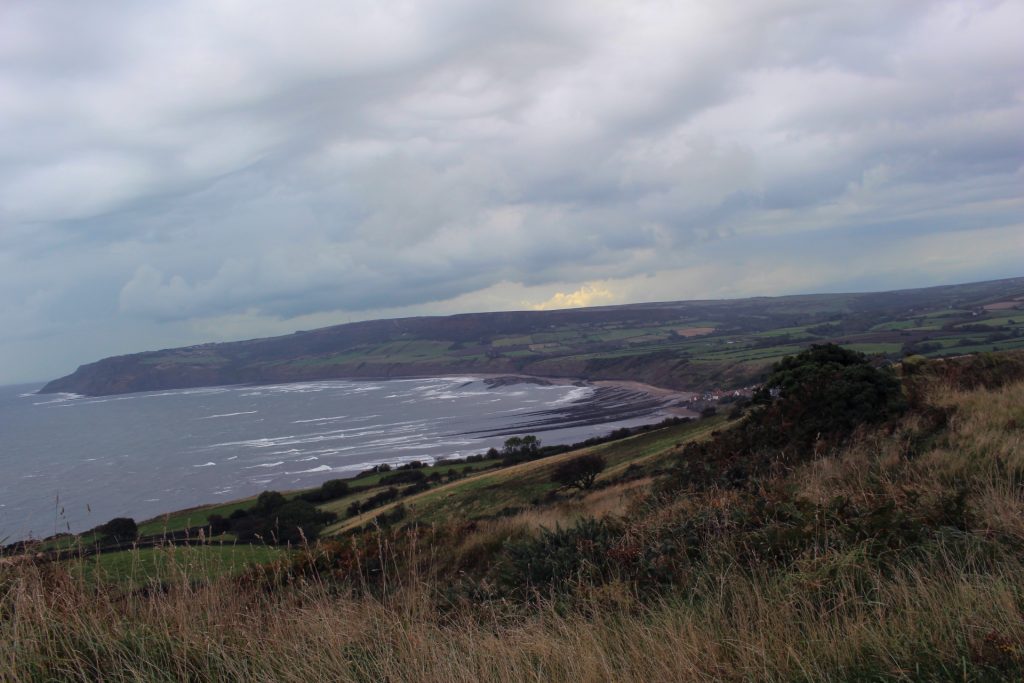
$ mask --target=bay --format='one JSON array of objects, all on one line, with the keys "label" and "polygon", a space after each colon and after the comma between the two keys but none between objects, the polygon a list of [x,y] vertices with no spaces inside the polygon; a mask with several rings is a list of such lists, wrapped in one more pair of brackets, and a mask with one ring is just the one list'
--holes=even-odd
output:
[{"label": "bay", "polygon": [[511,434],[535,433],[547,444],[572,443],[622,427],[650,422],[661,417],[658,404],[632,394],[569,384],[541,385],[528,383],[491,386],[478,377],[441,378],[379,381],[329,381],[259,386],[210,387],[99,397],[36,394],[34,385],[0,387],[0,542],[86,530],[119,515],[142,520],[165,512],[244,497],[267,489],[284,490],[315,486],[328,479],[351,476],[375,464],[465,456],[499,445]]}]

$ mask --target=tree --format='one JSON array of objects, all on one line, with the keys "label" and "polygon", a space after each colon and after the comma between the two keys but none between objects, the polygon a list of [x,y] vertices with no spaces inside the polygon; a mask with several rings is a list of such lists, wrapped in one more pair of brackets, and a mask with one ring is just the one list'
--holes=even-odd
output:
[{"label": "tree", "polygon": [[576,487],[582,490],[589,489],[593,486],[597,476],[605,469],[606,463],[603,457],[597,454],[586,454],[561,463],[552,474],[551,480],[564,486]]},{"label": "tree", "polygon": [[310,503],[303,500],[287,501],[270,512],[251,514],[236,520],[231,528],[241,542],[250,542],[260,540],[265,543],[294,544],[314,540],[322,529],[337,518],[336,514],[320,510]]},{"label": "tree", "polygon": [[309,491],[300,496],[301,499],[313,503],[333,500],[344,497],[349,494],[349,485],[345,480],[337,479],[333,479],[324,482],[320,488]]},{"label": "tree", "polygon": [[105,540],[111,541],[117,543],[121,543],[134,541],[138,535],[138,528],[134,519],[125,517],[120,517],[112,519],[98,528]]},{"label": "tree", "polygon": [[281,507],[287,502],[285,497],[281,493],[274,491],[263,491],[258,497],[255,505],[251,510],[254,514],[261,515],[265,515],[273,512]]},{"label": "tree", "polygon": [[784,429],[785,437],[778,439],[807,449],[818,438],[836,443],[848,437],[858,426],[883,422],[902,413],[906,406],[899,381],[890,370],[873,367],[865,355],[833,344],[813,346],[794,356],[787,357],[775,365],[760,391],[761,397],[777,396],[762,419],[764,426]]},{"label": "tree", "polygon": [[527,435],[522,437],[512,437],[506,440],[501,451],[503,462],[507,465],[532,459],[538,456],[541,442],[535,435]]}]

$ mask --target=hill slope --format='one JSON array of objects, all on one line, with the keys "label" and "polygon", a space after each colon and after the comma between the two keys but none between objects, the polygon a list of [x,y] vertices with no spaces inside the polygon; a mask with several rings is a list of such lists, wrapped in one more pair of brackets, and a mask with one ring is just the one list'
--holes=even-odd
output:
[{"label": "hill slope", "polygon": [[[878,372],[829,349],[811,369],[794,363],[781,369],[782,395],[751,406],[741,419],[673,426],[597,447],[609,464],[594,490],[545,493],[539,489],[558,460],[545,459],[473,476],[407,500],[407,515],[321,541],[275,564],[232,578],[171,567],[140,590],[80,583],[56,566],[0,565],[0,613],[18,617],[0,620],[0,677],[16,680],[230,680],[553,681],[1004,681],[1024,677],[1024,497],[1020,483],[1024,474],[1024,352],[905,363],[896,387]],[[847,380],[826,386],[825,395],[844,399],[824,410],[801,391],[785,392],[790,380],[813,383],[825,373]],[[823,439],[779,419],[807,409],[838,426]],[[848,402],[864,383],[895,392],[891,411],[872,412],[870,403]],[[838,429],[845,414],[858,420]]]},{"label": "hill slope", "polygon": [[79,367],[75,373],[48,383],[42,391],[96,395],[241,383],[267,383],[339,378],[375,378],[476,373],[492,373],[639,381],[674,389],[730,388],[751,383],[774,361],[809,344],[833,341],[867,353],[881,353],[896,359],[907,352],[954,355],[973,351],[1024,347],[1024,293],[1024,278],[867,294],[829,294],[704,301],[685,301],[552,311],[485,313],[358,322],[271,338],[202,345],[112,357]]}]

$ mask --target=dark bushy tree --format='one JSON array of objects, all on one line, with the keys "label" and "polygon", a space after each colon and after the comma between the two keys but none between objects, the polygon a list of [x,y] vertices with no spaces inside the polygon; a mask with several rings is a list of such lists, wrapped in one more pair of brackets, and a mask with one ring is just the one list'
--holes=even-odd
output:
[{"label": "dark bushy tree", "polygon": [[117,543],[125,543],[134,541],[138,535],[138,528],[134,519],[125,517],[112,518],[111,520],[97,528],[105,541]]},{"label": "dark bushy tree", "polygon": [[566,461],[558,465],[552,474],[551,480],[564,486],[576,487],[582,490],[589,489],[593,486],[597,476],[605,469],[606,463],[603,457],[597,454],[587,454]]},{"label": "dark bushy tree", "polygon": [[210,533],[214,535],[227,532],[235,534],[238,540],[244,542],[258,542],[272,544],[293,544],[314,540],[326,525],[338,519],[335,513],[323,511],[307,500],[299,499],[289,500],[281,493],[274,491],[263,491],[251,508],[234,510],[226,519],[220,515],[211,515],[208,519]]},{"label": "dark bushy tree", "polygon": [[265,543],[294,544],[314,540],[326,525],[336,520],[337,516],[333,513],[320,510],[307,501],[297,499],[288,501],[266,513],[257,513],[242,517],[234,522],[232,529],[240,541],[246,542],[261,541]]},{"label": "dark bushy tree", "polygon": [[528,435],[521,437],[512,437],[506,440],[500,453],[503,459],[503,464],[508,465],[534,459],[539,456],[541,443],[540,439],[533,435]]},{"label": "dark bushy tree", "polygon": [[275,491],[263,491],[258,497],[255,505],[251,508],[251,512],[257,515],[264,515],[272,513],[284,505],[287,501],[283,494]]},{"label": "dark bushy tree", "polygon": [[865,355],[833,344],[815,345],[799,354],[785,358],[774,366],[758,397],[762,400],[775,393],[777,399],[771,402],[771,416],[785,432],[788,440],[798,446],[808,446],[818,439],[836,441],[844,439],[860,425],[882,422],[902,412],[906,407],[899,381],[892,371],[873,367]]},{"label": "dark bushy tree", "polygon": [[337,479],[325,481],[319,488],[303,493],[300,497],[304,500],[315,503],[335,500],[347,496],[350,491],[349,484],[345,480]]},{"label": "dark bushy tree", "polygon": [[865,355],[832,344],[817,345],[777,363],[754,398],[747,416],[730,429],[724,430],[709,441],[686,444],[665,486],[670,489],[714,485],[742,487],[752,477],[776,467],[788,466],[811,457],[822,449],[840,447],[861,425],[877,425],[899,416],[907,407],[899,381],[889,368],[875,368]]}]

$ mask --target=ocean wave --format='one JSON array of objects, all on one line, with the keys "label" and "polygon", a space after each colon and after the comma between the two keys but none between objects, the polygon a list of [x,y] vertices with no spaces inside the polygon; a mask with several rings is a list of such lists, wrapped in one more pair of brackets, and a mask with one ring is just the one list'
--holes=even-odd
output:
[{"label": "ocean wave", "polygon": [[203,464],[192,465],[194,466],[192,467],[198,468],[216,466],[216,463],[211,461],[212,462],[207,462]]},{"label": "ocean wave", "polygon": [[295,434],[276,437],[266,437],[237,441],[222,442],[203,447],[201,450],[206,450],[237,446],[260,449],[272,447],[292,446],[359,438],[387,434],[407,434],[418,431],[426,420],[411,420],[406,421],[317,432],[305,434]]},{"label": "ocean wave", "polygon": [[270,468],[277,467],[284,464],[284,460],[271,463],[265,463],[248,466],[244,469],[266,468]]},{"label": "ocean wave", "polygon": [[587,399],[593,395],[594,391],[593,387],[575,387],[563,396],[547,403],[550,406],[563,405],[576,402]]},{"label": "ocean wave", "polygon": [[292,424],[314,423],[335,421],[345,419],[349,416],[343,415],[338,416],[315,418],[296,420],[292,421]]},{"label": "ocean wave", "polygon": [[68,392],[62,392],[51,395],[54,397],[49,400],[37,402],[33,402],[33,405],[39,406],[64,403],[75,400],[88,398],[86,396]]},{"label": "ocean wave", "polygon": [[332,467],[328,465],[322,465],[317,467],[310,469],[293,472],[288,472],[288,474],[302,474],[333,471]]},{"label": "ocean wave", "polygon": [[[152,393],[146,393],[136,394],[132,397],[149,398],[172,396],[207,395],[226,393],[232,390],[230,387],[199,387],[199,388],[171,390]],[[131,397],[124,397],[126,399]]]},{"label": "ocean wave", "polygon": [[242,415],[255,414],[259,411],[254,410],[252,411],[245,411],[230,413],[209,415],[198,419],[212,419],[217,418],[230,417]]}]

